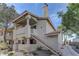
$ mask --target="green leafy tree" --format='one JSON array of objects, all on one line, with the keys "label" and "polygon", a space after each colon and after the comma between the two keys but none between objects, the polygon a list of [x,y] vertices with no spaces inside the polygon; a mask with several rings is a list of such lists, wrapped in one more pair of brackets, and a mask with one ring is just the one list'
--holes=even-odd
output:
[{"label": "green leafy tree", "polygon": [[73,3],[72,4],[68,4],[67,9],[67,11],[65,12],[62,11],[58,12],[59,17],[61,17],[62,21],[62,26],[59,26],[59,29],[61,27],[63,32],[65,33],[63,34],[65,37],[66,40],[68,36],[69,37],[72,37],[72,34],[76,34],[79,35],[79,4],[75,3],[77,4]]},{"label": "green leafy tree", "polygon": [[61,16],[62,20],[62,25],[64,26],[63,30],[64,28],[64,31],[70,30],[73,31],[73,32],[78,34],[79,32],[79,4],[71,3],[73,4],[68,4],[67,8],[67,12],[63,13],[62,11],[58,12],[60,18]]},{"label": "green leafy tree", "polygon": [[4,27],[5,29],[4,36],[4,40],[6,43],[6,33],[8,32],[6,32],[9,25],[8,25],[12,20],[18,16],[18,13],[16,11],[14,6],[13,5],[11,6],[6,6],[8,5],[4,3],[0,3],[0,27]]}]

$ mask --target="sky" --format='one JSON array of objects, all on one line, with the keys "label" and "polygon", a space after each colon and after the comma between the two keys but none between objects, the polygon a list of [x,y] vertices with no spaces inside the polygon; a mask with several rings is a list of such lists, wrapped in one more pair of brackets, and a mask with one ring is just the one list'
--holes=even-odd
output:
[{"label": "sky", "polygon": [[[6,5],[10,6],[13,5],[14,5],[16,10],[19,14],[26,10],[34,14],[39,16],[43,16],[43,9],[42,8],[44,4],[42,3],[11,3]],[[61,24],[62,20],[59,18],[58,17],[57,12],[58,12],[63,10],[64,12],[67,11],[67,7],[66,9],[67,5],[68,4],[62,3],[48,3],[48,13],[50,14],[48,14],[52,22],[52,23],[57,30],[57,27]]]}]

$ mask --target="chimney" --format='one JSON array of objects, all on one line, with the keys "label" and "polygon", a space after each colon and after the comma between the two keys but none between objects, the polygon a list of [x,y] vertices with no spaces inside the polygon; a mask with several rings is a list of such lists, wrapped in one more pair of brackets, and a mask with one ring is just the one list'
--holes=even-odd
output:
[{"label": "chimney", "polygon": [[48,17],[48,4],[46,3],[45,2],[43,7],[44,17]]}]

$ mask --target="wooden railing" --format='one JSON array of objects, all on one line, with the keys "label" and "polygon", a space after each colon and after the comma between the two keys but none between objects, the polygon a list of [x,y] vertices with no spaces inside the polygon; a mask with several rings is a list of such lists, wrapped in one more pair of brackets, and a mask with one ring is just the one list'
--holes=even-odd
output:
[{"label": "wooden railing", "polygon": [[21,28],[16,30],[16,34],[24,34],[25,32],[25,27]]}]

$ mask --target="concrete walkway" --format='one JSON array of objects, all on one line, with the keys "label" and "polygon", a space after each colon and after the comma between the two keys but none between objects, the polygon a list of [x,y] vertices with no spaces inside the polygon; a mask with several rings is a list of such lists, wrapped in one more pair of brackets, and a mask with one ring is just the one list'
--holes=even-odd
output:
[{"label": "concrete walkway", "polygon": [[61,51],[64,57],[65,56],[79,56],[79,54],[72,49],[71,46],[67,45],[63,47],[65,48],[63,49],[61,49]]}]

